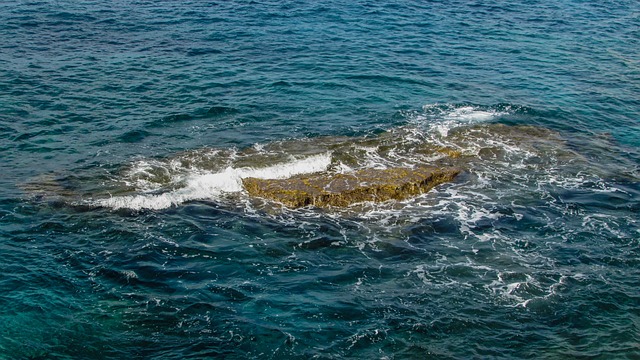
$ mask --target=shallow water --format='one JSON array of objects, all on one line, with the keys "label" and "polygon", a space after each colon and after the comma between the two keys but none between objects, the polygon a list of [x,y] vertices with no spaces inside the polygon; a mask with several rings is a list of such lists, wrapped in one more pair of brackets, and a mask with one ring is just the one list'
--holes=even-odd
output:
[{"label": "shallow water", "polygon": [[[459,2],[226,2],[222,3],[119,1],[103,4],[86,1],[11,1],[0,4],[0,309],[0,357],[5,358],[387,358],[640,358],[640,223],[640,130],[639,5],[635,2],[553,2],[494,4]],[[240,182],[246,177],[279,178],[315,172],[346,173],[365,168],[413,167],[426,164],[455,166],[463,170],[456,180],[410,200],[356,204],[347,208],[290,208],[245,194]]]}]

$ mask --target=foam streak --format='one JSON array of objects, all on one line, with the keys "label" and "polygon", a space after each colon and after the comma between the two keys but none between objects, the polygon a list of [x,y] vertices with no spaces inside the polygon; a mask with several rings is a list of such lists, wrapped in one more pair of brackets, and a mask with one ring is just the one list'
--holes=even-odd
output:
[{"label": "foam streak", "polygon": [[135,210],[149,209],[158,210],[181,204],[188,201],[209,199],[217,197],[223,194],[243,191],[242,178],[253,177],[265,179],[282,179],[297,175],[322,171],[327,169],[331,161],[331,153],[325,153],[300,159],[295,159],[290,162],[263,168],[241,168],[237,169],[229,167],[223,171],[216,173],[196,174],[186,177],[185,186],[179,189],[160,194],[144,194],[120,196],[97,200],[92,203],[97,206],[119,209],[125,208]]}]

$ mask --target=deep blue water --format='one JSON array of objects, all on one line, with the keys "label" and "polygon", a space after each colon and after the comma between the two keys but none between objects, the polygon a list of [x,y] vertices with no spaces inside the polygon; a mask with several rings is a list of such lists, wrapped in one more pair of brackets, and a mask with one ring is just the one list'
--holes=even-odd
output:
[{"label": "deep blue water", "polygon": [[[393,359],[541,358],[640,359],[640,19],[638,1],[277,1],[8,1],[0,4],[0,359],[372,358]],[[289,208],[245,194],[240,179],[251,176],[278,178],[317,171],[338,172],[444,162],[453,161],[464,170],[454,181],[408,201],[358,204],[345,209]],[[436,149],[453,149],[462,156],[449,159]]]}]

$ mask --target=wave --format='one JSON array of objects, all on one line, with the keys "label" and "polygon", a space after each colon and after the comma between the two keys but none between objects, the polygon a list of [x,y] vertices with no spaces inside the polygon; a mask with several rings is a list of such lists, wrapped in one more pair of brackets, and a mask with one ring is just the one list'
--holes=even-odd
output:
[{"label": "wave", "polygon": [[514,109],[510,106],[501,106],[487,107],[464,104],[440,104],[439,103],[423,105],[421,113],[415,113],[410,121],[415,124],[426,126],[433,135],[438,135],[442,137],[447,137],[449,132],[453,129],[461,126],[465,126],[488,122],[495,120],[502,116],[512,113]]},{"label": "wave", "polygon": [[[163,158],[142,158],[120,166],[105,179],[104,174],[70,177],[63,181],[48,178],[22,187],[42,198],[50,194],[68,204],[115,209],[158,210],[175,207],[193,200],[237,201],[248,206],[270,206],[260,202],[247,201],[241,182],[244,178],[280,179],[323,171],[332,174],[357,172],[363,169],[383,169],[397,167],[438,166],[460,168],[463,172],[456,183],[437,188],[429,194],[394,204],[360,205],[345,210],[348,214],[369,222],[379,220],[389,225],[421,219],[426,208],[430,214],[452,216],[458,220],[460,232],[483,241],[490,238],[491,234],[475,231],[478,223],[497,221],[491,207],[506,201],[521,207],[548,201],[560,201],[559,197],[579,191],[589,191],[624,196],[620,187],[610,181],[610,172],[569,146],[561,134],[550,129],[528,125],[527,116],[538,116],[536,110],[508,104],[485,106],[466,104],[428,104],[418,110],[399,112],[405,120],[381,132],[356,136],[324,136],[274,141],[245,148],[205,148],[188,150]],[[334,213],[344,213],[339,208]]]},{"label": "wave", "polygon": [[118,195],[90,201],[91,206],[137,210],[149,209],[160,210],[195,200],[216,199],[225,194],[242,192],[242,179],[248,177],[268,179],[287,178],[295,175],[330,170],[336,173],[345,173],[367,168],[411,167],[427,163],[436,163],[446,158],[446,152],[438,148],[455,147],[445,141],[433,139],[434,133],[445,139],[453,129],[466,125],[481,123],[493,120],[508,111],[467,105],[446,105],[434,104],[424,106],[421,113],[407,116],[407,126],[392,128],[378,137],[324,137],[278,141],[268,144],[256,144],[251,148],[238,151],[234,149],[204,149],[189,151],[164,160],[144,159],[135,162],[113,180],[123,183],[135,194]]},{"label": "wave", "polygon": [[[215,173],[193,174],[183,180],[184,186],[175,190],[159,194],[146,194],[117,196],[91,201],[92,205],[117,209],[124,208],[134,210],[140,210],[147,209],[158,210],[176,206],[188,201],[211,199],[226,193],[242,192],[242,179],[249,177],[265,179],[280,179],[302,174],[318,172],[326,170],[331,162],[331,153],[325,153],[300,159],[295,159],[288,162],[262,168],[235,168],[229,167],[220,172]],[[144,167],[148,164],[141,163]]]}]

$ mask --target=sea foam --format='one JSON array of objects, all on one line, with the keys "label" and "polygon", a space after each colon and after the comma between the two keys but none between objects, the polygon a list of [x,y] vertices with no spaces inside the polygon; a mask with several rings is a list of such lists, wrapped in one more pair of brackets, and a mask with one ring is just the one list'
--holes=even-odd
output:
[{"label": "sea foam", "polygon": [[226,193],[242,192],[242,178],[253,177],[267,179],[280,179],[302,174],[318,172],[326,170],[331,162],[331,153],[324,153],[262,168],[238,168],[228,167],[222,171],[214,173],[195,173],[186,177],[183,182],[183,186],[177,189],[158,194],[143,194],[116,196],[92,201],[92,205],[117,209],[141,210],[145,209],[160,210],[181,204],[188,201],[210,199],[218,197]]}]

